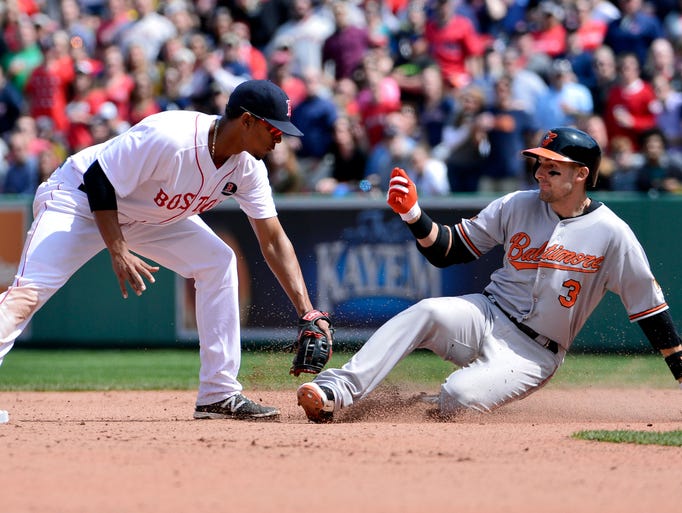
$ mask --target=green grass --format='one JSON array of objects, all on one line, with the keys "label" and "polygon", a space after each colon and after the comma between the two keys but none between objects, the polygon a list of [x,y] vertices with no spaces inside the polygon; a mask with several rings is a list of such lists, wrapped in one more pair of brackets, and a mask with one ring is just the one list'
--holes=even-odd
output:
[{"label": "green grass", "polygon": [[[114,390],[193,390],[198,384],[199,359],[197,350],[66,350],[62,351],[14,349],[6,357],[0,369],[0,391],[20,390],[29,391]],[[615,387],[638,386],[661,388],[671,386],[672,378],[662,358],[656,356],[570,355],[549,386],[567,387],[578,386],[611,386]],[[311,375],[302,375],[296,378],[288,374],[292,354],[281,351],[243,351],[240,380],[246,389],[295,389],[300,383],[311,380]],[[418,351],[408,356],[386,377],[389,383],[416,383],[426,388],[437,388],[447,375],[456,368],[427,351]],[[353,355],[349,352],[335,352],[328,366],[340,367]]]},{"label": "green grass", "polygon": [[674,446],[678,447],[682,446],[682,430],[678,430],[663,432],[631,431],[619,430],[610,431],[605,430],[586,430],[572,434],[573,438],[584,440],[605,442],[618,443],[628,443],[644,445],[653,445]]}]

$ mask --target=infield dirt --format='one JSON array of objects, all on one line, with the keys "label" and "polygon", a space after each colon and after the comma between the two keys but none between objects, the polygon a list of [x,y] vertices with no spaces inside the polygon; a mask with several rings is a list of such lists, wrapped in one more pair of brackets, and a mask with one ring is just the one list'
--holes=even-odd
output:
[{"label": "infield dirt", "polygon": [[294,391],[245,391],[250,398],[281,407],[280,422],[247,422],[227,420],[192,420],[194,392],[0,392],[0,407],[10,412],[10,423],[0,425],[1,511],[5,513],[56,513],[321,512],[435,513],[440,512],[643,513],[680,510],[678,467],[682,448],[577,441],[570,435],[582,429],[622,429],[658,431],[682,429],[682,394],[679,390],[643,389],[562,389],[549,387],[488,415],[468,414],[448,423],[434,421],[428,414],[429,405],[415,400],[419,391],[382,388],[363,401],[342,412],[334,424],[310,425],[296,402]]}]

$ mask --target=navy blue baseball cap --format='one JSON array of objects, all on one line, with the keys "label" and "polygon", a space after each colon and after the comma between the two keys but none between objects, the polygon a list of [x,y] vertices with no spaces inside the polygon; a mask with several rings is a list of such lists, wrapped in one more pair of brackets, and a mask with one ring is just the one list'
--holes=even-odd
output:
[{"label": "navy blue baseball cap", "polygon": [[302,136],[302,132],[291,123],[291,101],[283,90],[271,81],[265,80],[248,80],[238,85],[230,95],[226,108],[226,115],[230,120],[240,116],[245,111],[266,121],[287,135]]}]

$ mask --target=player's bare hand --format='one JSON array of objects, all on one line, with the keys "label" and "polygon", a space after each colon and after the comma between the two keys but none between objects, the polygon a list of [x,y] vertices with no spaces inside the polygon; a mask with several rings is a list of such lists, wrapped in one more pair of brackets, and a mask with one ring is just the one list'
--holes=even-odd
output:
[{"label": "player's bare hand", "polygon": [[153,266],[143,260],[130,252],[112,255],[112,266],[117,277],[123,298],[127,300],[128,294],[126,283],[128,283],[136,295],[140,296],[146,289],[145,280],[150,283],[156,282],[152,274],[159,270],[159,266]]}]

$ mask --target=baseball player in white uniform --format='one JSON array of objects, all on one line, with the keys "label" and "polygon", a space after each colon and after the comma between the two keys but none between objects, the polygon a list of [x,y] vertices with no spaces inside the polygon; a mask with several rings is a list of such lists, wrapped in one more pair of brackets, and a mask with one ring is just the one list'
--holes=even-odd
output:
[{"label": "baseball player in white uniform", "polygon": [[[267,262],[301,318],[313,310],[295,252],[278,219],[265,166],[261,159],[280,142],[283,133],[295,136],[303,135],[290,121],[290,101],[284,92],[270,81],[256,80],[242,83],[231,94],[223,117],[188,111],[170,111],[153,115],[107,142],[84,149],[66,160],[37,190],[33,207],[34,217],[13,284],[0,297],[0,364],[34,314],[79,268],[104,248],[108,248],[123,297],[128,297],[127,285],[139,296],[158,269],[136,255],[142,255],[196,283],[196,313],[200,346],[200,382],[194,417],[253,419],[278,417],[279,409],[255,403],[243,395],[237,376],[240,366],[240,336],[236,255],[197,215],[232,197],[248,217]],[[326,321],[320,321],[322,329],[327,329]]]},{"label": "baseball player in white uniform", "polygon": [[419,207],[415,186],[402,169],[393,169],[387,203],[405,222],[417,240],[417,247],[432,264],[441,267],[474,260],[500,244],[504,249],[503,265],[491,275],[489,283],[481,294],[425,299],[387,321],[342,368],[322,371],[313,381],[299,386],[298,400],[311,422],[331,422],[335,410],[347,407],[371,392],[400,360],[417,348],[426,348],[460,367],[443,382],[437,402],[441,415],[448,417],[466,408],[487,412],[538,390],[553,376],[587,318],[608,290],[619,295],[632,322],[637,322],[655,349],[660,350],[675,378],[682,383],[682,346],[662,292],[651,271],[643,249],[630,228],[605,205],[589,198],[585,190],[596,181],[602,151],[592,137],[581,131],[564,127],[547,131],[538,147],[525,150],[523,155],[535,159],[534,173],[539,189],[511,193],[492,202],[476,216],[449,227],[432,221]]}]

